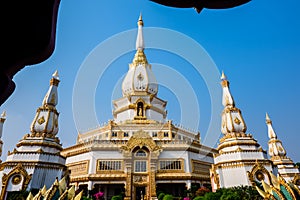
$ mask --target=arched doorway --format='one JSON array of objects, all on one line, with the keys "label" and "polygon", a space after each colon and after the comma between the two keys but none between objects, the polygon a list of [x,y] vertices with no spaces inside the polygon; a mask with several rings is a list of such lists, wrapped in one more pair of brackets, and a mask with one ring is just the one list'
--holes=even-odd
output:
[{"label": "arched doorway", "polygon": [[150,152],[148,148],[144,146],[140,148],[138,145],[132,152],[132,164],[133,168],[132,169],[133,179],[132,183],[133,187],[133,200],[140,200],[149,199],[150,195],[149,178],[149,168],[150,170],[149,162],[150,162],[149,158]]}]

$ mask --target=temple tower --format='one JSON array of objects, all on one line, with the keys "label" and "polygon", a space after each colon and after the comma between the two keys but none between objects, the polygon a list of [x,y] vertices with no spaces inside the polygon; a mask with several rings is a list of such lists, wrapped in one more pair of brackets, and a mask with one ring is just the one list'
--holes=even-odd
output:
[{"label": "temple tower", "polygon": [[266,114],[266,122],[268,129],[268,135],[269,139],[268,146],[268,152],[270,156],[270,158],[273,163],[275,167],[276,172],[283,178],[284,178],[286,182],[290,182],[290,181],[297,185],[300,185],[300,175],[298,167],[296,166],[292,160],[286,156],[286,151],[282,144],[281,140],[278,139],[276,134],[273,128],[272,122],[268,114]]},{"label": "temple tower", "polygon": [[17,144],[13,151],[9,152],[6,161],[1,164],[2,186],[1,196],[0,199],[5,199],[10,192],[27,189],[28,190],[37,190],[45,186],[49,188],[55,180],[56,178],[61,179],[64,174],[66,169],[65,162],[65,158],[60,153],[63,148],[58,137],[56,136],[58,132],[58,118],[59,114],[56,108],[58,101],[58,95],[57,88],[60,82],[57,70],[52,76],[49,89],[44,98],[41,106],[37,110],[30,128],[30,133],[24,135],[24,136]]},{"label": "temple tower", "polygon": [[115,122],[123,122],[135,120],[153,120],[163,122],[165,122],[167,114],[166,110],[166,106],[167,102],[158,98],[157,96],[158,90],[158,84],[155,77],[150,65],[147,60],[144,50],[143,23],[141,14],[138,21],[138,30],[136,42],[136,51],[135,55],[131,64],[129,64],[129,69],[123,81],[122,85],[122,89],[123,97],[114,101],[114,109],[113,113]]},{"label": "temple tower", "polygon": [[235,106],[235,102],[231,94],[228,81],[224,73],[222,73],[221,82],[223,90],[223,96],[222,103],[224,107],[222,114],[222,120],[221,131],[223,134],[217,149],[219,153],[214,155],[214,163],[211,170],[211,180],[213,189],[222,188],[244,185],[254,185],[257,180],[259,182],[263,180],[268,183],[270,182],[270,176],[268,172],[272,171],[272,162],[267,158],[267,154],[253,137],[252,134],[246,134],[247,127],[240,109]]}]

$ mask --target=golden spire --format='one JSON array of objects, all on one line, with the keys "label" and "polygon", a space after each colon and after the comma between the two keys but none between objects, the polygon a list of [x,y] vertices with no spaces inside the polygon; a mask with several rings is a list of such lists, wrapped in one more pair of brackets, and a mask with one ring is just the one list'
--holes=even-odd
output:
[{"label": "golden spire", "polygon": [[268,135],[270,139],[275,138],[276,140],[277,136],[273,128],[271,119],[270,118],[267,112],[266,114],[266,122],[268,129]]},{"label": "golden spire", "polygon": [[143,30],[143,24],[142,15],[140,14],[138,22],[137,21],[138,27],[138,32],[136,42],[136,50],[143,50],[144,48]]},{"label": "golden spire", "polygon": [[148,62],[145,54],[144,53],[144,46],[143,29],[143,24],[142,15],[140,14],[137,24],[138,24],[138,31],[136,41],[136,49],[137,51],[132,62],[132,66],[138,66],[140,64],[144,64],[142,65],[148,64]]}]

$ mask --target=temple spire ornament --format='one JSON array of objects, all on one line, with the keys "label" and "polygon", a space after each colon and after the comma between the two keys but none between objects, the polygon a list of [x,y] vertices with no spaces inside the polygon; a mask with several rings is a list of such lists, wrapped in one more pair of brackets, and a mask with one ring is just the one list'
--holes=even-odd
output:
[{"label": "temple spire ornament", "polygon": [[286,154],[286,152],[283,146],[281,141],[277,139],[277,136],[273,128],[271,119],[270,118],[268,114],[266,112],[266,122],[268,129],[268,134],[269,140],[268,144],[269,148],[269,155],[271,156],[271,160],[272,160],[276,159],[276,157],[285,158]]},{"label": "temple spire ornament", "polygon": [[276,134],[273,128],[272,122],[268,114],[266,112],[266,123],[268,130],[268,135],[269,139],[268,146],[268,152],[270,156],[270,158],[273,162],[275,169],[280,176],[285,179],[285,181],[289,182],[290,181],[294,183],[295,184],[299,184],[300,180],[300,176],[299,169],[297,168],[292,160],[286,156],[286,151],[282,144],[281,140],[278,139]]},{"label": "temple spire ornament", "polygon": [[210,172],[212,186],[212,190],[215,191],[219,188],[225,188],[243,185],[247,185],[250,186],[262,181],[270,183],[270,178],[268,174],[272,169],[272,162],[267,158],[267,154],[253,137],[252,134],[246,133],[247,128],[240,110],[239,108],[235,107],[235,103],[231,94],[229,86],[229,82],[223,71],[221,77],[221,82],[223,93],[222,103],[224,107],[222,114],[221,132],[224,134],[217,148],[218,153],[214,155],[214,163]]},{"label": "temple spire ornament", "polygon": [[[67,168],[65,165],[66,158],[59,153],[63,150],[62,144],[57,136],[58,130],[58,117],[59,113],[56,109],[56,105],[58,104],[58,95],[57,88],[60,82],[58,72],[55,71],[50,80],[50,86],[42,102],[42,104],[37,110],[33,121],[30,128],[30,133],[25,133],[22,139],[17,143],[15,148],[11,151],[9,151],[6,159],[2,164],[3,168],[2,173],[4,178],[1,180],[7,180],[0,183],[0,199],[4,199],[8,192],[13,191],[18,191],[28,189],[28,191],[35,189],[39,189],[45,186],[49,189],[56,177],[60,179],[66,172]],[[2,122],[3,115],[2,114],[1,120]]]},{"label": "temple spire ornament", "polygon": [[223,95],[222,102],[224,109],[222,115],[222,123],[221,130],[224,135],[228,134],[245,133],[247,129],[246,125],[242,116],[240,109],[239,109],[235,107],[235,103],[230,91],[229,85],[229,81],[228,81],[226,76],[223,71],[221,77],[221,83],[223,91]]},{"label": "temple spire ornament", "polygon": [[277,139],[277,136],[273,128],[271,119],[270,118],[267,112],[266,114],[266,122],[268,129],[268,135],[269,139]]},{"label": "temple spire ornament", "polygon": [[[2,156],[2,149],[3,143],[1,139],[2,138],[3,128],[4,123],[6,119],[6,113],[4,110],[0,117],[0,156]],[[0,162],[1,164],[1,159]]]},{"label": "temple spire ornament", "polygon": [[50,85],[48,90],[43,100],[42,105],[42,106],[38,108],[36,115],[32,123],[31,128],[31,132],[34,133],[45,133],[48,137],[53,137],[57,134],[58,130],[58,118],[59,114],[57,110],[56,111],[56,106],[58,103],[58,93],[57,89],[60,81],[57,69],[53,74],[51,79],[50,80]]},{"label": "temple spire ornament", "polygon": [[132,63],[129,64],[129,68],[127,73],[122,83],[122,91],[123,97],[119,99],[113,101],[114,107],[113,113],[115,121],[118,122],[130,120],[146,120],[165,121],[167,113],[165,107],[166,109],[166,101],[162,100],[157,97],[158,89],[158,84],[155,76],[152,70],[152,66],[148,62],[144,50],[145,48],[143,34],[143,27],[144,23],[141,15],[140,15],[137,23],[138,27],[137,29],[136,44],[136,52],[133,59]]},{"label": "temple spire ornament", "polygon": [[223,95],[222,102],[223,106],[230,106],[234,107],[235,106],[235,102],[234,101],[229,88],[229,81],[228,81],[226,76],[223,71],[221,77],[221,83],[223,90]]},{"label": "temple spire ornament", "polygon": [[[144,53],[144,47],[145,49],[143,34],[143,25],[144,25],[141,13],[140,15],[137,23],[138,27],[138,31],[136,41],[136,50],[137,50],[135,54],[134,58],[131,64],[130,63],[130,67],[135,67],[139,65],[139,64],[148,65],[148,62],[145,54]],[[150,64],[149,66],[151,67]]]},{"label": "temple spire ornament", "polygon": [[58,102],[58,97],[57,88],[59,84],[60,80],[59,79],[58,71],[57,70],[53,73],[52,78],[50,81],[50,85],[49,89],[44,98],[43,102],[43,106],[56,106]]},{"label": "temple spire ornament", "polygon": [[142,14],[140,14],[137,24],[138,24],[138,32],[136,42],[136,50],[144,50],[144,46],[143,31],[143,25]]}]

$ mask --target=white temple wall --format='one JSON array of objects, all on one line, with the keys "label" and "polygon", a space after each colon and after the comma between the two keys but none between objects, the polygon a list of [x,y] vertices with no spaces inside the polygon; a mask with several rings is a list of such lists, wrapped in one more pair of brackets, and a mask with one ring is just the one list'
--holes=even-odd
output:
[{"label": "white temple wall", "polygon": [[7,184],[6,192],[11,191],[19,191],[22,189],[22,185],[24,180],[23,178],[22,181],[18,184],[14,185],[16,184],[12,184],[12,179],[11,181],[12,177],[10,177],[10,179],[8,181],[8,186]]},{"label": "white temple wall", "polygon": [[45,185],[47,189],[49,189],[53,183],[55,181],[56,177],[60,180],[62,177],[62,170],[58,169],[51,168],[46,170],[43,168],[35,168],[34,173],[30,182],[30,188],[40,189],[41,188]]},{"label": "white temple wall", "polygon": [[146,111],[146,117],[149,119],[155,120],[160,122],[164,122],[166,120],[164,119],[162,114],[150,109],[149,109],[147,110]]},{"label": "white temple wall", "polygon": [[118,122],[116,123],[120,122],[125,121],[129,119],[134,119],[135,113],[136,112],[132,109],[128,110],[127,110],[117,114],[117,116],[115,120],[115,122]]},{"label": "white temple wall", "polygon": [[234,168],[226,168],[220,169],[218,170],[220,179],[220,186],[221,188],[225,187],[225,188],[237,186],[242,185],[249,185],[250,187],[251,183],[248,180],[248,176],[246,172],[249,171],[243,167],[236,167]]}]

